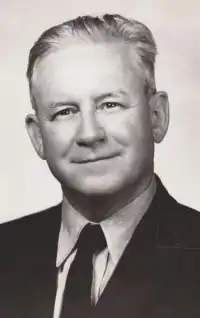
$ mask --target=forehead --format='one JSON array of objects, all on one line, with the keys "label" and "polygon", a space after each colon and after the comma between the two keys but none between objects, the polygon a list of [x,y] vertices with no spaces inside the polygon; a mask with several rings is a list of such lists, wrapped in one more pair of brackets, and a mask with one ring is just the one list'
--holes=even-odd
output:
[{"label": "forehead", "polygon": [[98,44],[94,43],[79,42],[73,43],[66,48],[61,48],[53,52],[51,52],[37,63],[34,71],[32,80],[33,84],[33,90],[40,98],[51,99],[53,95],[60,95],[71,94],[72,96],[81,97],[86,94],[93,94],[104,93],[105,91],[113,91],[119,89],[128,89],[128,88],[134,80],[134,86],[141,85],[141,78],[142,76],[138,57],[135,51],[130,49],[130,45],[125,43],[102,43]]}]

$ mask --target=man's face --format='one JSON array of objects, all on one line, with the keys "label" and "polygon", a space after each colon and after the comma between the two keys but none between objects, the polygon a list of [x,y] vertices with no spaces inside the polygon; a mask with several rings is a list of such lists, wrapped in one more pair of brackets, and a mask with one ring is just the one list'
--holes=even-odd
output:
[{"label": "man's face", "polygon": [[127,44],[90,44],[79,41],[79,42],[59,51],[51,53],[39,62],[35,71],[33,88],[38,108],[38,124],[41,135],[41,144],[39,153],[42,158],[46,159],[52,172],[65,188],[71,188],[84,194],[90,195],[97,194],[110,194],[127,187],[137,185],[139,181],[151,171],[153,163],[153,142],[150,109],[144,91],[144,81],[137,66],[134,56],[129,50]]}]

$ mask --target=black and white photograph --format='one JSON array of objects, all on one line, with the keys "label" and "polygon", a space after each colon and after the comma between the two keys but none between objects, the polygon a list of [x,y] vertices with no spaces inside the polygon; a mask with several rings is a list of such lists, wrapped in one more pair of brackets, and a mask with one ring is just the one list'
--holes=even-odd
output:
[{"label": "black and white photograph", "polygon": [[0,14],[1,22],[0,79],[1,119],[0,194],[0,318],[200,318],[200,312],[200,82],[200,1],[125,0],[95,1],[60,0],[53,2],[46,1],[2,0]]}]

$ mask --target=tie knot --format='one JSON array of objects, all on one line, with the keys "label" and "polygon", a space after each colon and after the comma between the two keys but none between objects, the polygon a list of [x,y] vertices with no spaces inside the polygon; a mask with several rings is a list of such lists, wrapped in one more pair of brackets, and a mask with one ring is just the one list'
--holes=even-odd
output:
[{"label": "tie knot", "polygon": [[76,246],[79,249],[83,249],[89,251],[89,250],[93,253],[100,251],[102,251],[107,245],[107,243],[104,234],[100,225],[87,224],[83,229],[80,234]]}]

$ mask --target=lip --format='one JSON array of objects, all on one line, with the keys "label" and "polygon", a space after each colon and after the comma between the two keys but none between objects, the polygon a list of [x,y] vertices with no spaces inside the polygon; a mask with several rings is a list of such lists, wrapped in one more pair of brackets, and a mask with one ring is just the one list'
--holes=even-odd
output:
[{"label": "lip", "polygon": [[78,159],[78,158],[71,161],[74,163],[83,164],[92,163],[108,160],[112,159],[120,155],[118,154],[112,154],[110,155],[102,156],[91,158]]}]

